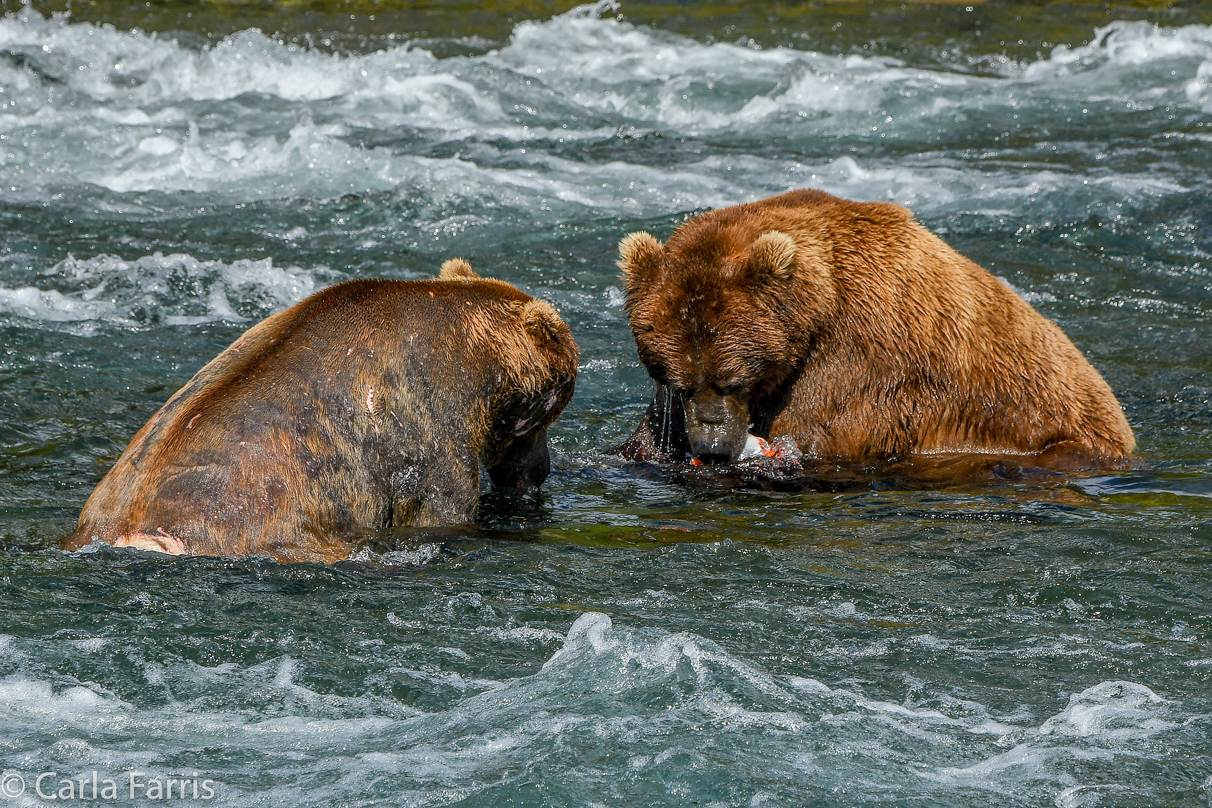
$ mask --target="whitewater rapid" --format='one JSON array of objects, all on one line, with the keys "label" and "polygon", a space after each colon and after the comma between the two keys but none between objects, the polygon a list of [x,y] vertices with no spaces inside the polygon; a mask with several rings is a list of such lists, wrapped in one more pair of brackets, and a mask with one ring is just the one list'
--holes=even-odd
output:
[{"label": "whitewater rapid", "polygon": [[[361,55],[336,55],[276,41],[250,29],[198,50],[168,38],[43,17],[29,9],[0,18],[0,139],[0,176],[12,195],[58,186],[92,185],[121,195],[140,191],[218,193],[235,200],[420,190],[433,201],[491,202],[542,222],[545,207],[580,216],[651,215],[729,204],[807,183],[854,198],[887,199],[931,211],[964,201],[965,210],[996,211],[1054,195],[1167,194],[1185,187],[1178,177],[1144,170],[1098,172],[1099,188],[1088,189],[1090,177],[1046,165],[1059,149],[1085,149],[1083,159],[1113,168],[1128,156],[1102,152],[1098,127],[1109,121],[1130,126],[1150,110],[1173,108],[1178,115],[1212,111],[1212,31],[1206,25],[1164,30],[1144,23],[1116,23],[1096,32],[1090,45],[1061,47],[1039,62],[990,61],[980,73],[962,59],[952,71],[920,69],[889,58],[701,43],[601,16],[601,3],[547,21],[520,23],[507,44],[482,55],[439,59],[423,47],[407,44]],[[594,160],[593,148],[646,139],[741,139],[759,147],[731,158],[676,149],[660,161],[644,149],[617,148],[617,159]],[[979,116],[986,155],[947,155],[973,137],[965,122]],[[855,145],[887,140],[895,155],[851,157]],[[1006,165],[998,157],[1025,151],[1037,156],[1029,165]]]},{"label": "whitewater rapid", "polygon": [[[306,242],[324,227],[371,247],[399,243],[421,251],[480,228],[489,239],[495,224],[546,229],[570,222],[653,219],[746,201],[798,187],[816,187],[853,199],[896,201],[929,220],[960,216],[1046,228],[1093,216],[1111,228],[1133,209],[1186,194],[1207,179],[1165,159],[1168,147],[1203,148],[1203,119],[1212,108],[1212,28],[1116,23],[1095,32],[1090,45],[1057,48],[1040,62],[958,59],[953,70],[919,69],[891,58],[700,42],[615,20],[600,3],[547,21],[519,23],[506,45],[483,54],[440,59],[413,43],[358,55],[331,54],[244,31],[199,49],[168,37],[44,17],[28,8],[0,20],[0,183],[10,204],[74,195],[84,217],[100,220],[255,203],[373,197],[393,205],[392,216],[354,225],[342,217],[301,222],[269,235],[285,246]],[[182,323],[263,316],[342,276],[343,267],[276,268],[231,262],[224,256],[82,254],[48,264],[10,241],[0,252],[0,312],[46,322]],[[1194,122],[1166,140],[1125,141],[1122,130],[1139,131],[1142,119],[1159,110]],[[206,306],[148,304],[172,273],[185,273]],[[210,273],[230,284],[260,285],[262,305],[242,309],[203,276]],[[131,290],[111,294],[122,274],[134,279]],[[81,290],[82,277],[111,278]],[[41,274],[37,284],[16,282],[33,271]]]},{"label": "whitewater rapid", "polygon": [[[381,778],[409,784],[396,795],[406,805],[442,804],[509,783],[509,772],[561,767],[571,758],[584,761],[577,776],[604,789],[613,777],[664,779],[687,767],[715,773],[759,771],[768,788],[752,794],[751,804],[765,804],[808,774],[825,780],[827,771],[853,768],[857,751],[863,774],[852,771],[845,789],[857,801],[886,797],[892,780],[903,797],[955,791],[976,797],[1031,798],[1052,789],[1058,806],[1079,805],[1078,794],[1109,787],[1076,782],[1066,771],[1073,761],[1164,756],[1165,737],[1180,728],[1181,710],[1143,684],[1106,680],[1070,696],[1063,710],[1041,719],[1023,711],[997,715],[979,703],[943,697],[910,697],[900,704],[866,696],[860,687],[831,687],[813,678],[771,675],[694,634],[616,628],[606,614],[589,612],[575,620],[565,637],[545,629],[488,629],[499,642],[557,649],[535,674],[507,680],[470,679],[441,664],[396,672],[441,695],[441,707],[420,711],[370,694],[339,697],[320,693],[295,682],[306,670],[289,654],[252,666],[143,663],[147,686],[162,693],[161,707],[137,706],[95,685],[63,685],[22,674],[0,679],[0,710],[9,743],[36,743],[51,725],[73,738],[24,757],[26,770],[101,772],[117,780],[129,767],[163,780],[180,773],[166,763],[190,749],[225,749],[228,760],[257,759],[260,773],[255,783],[208,760],[221,805],[259,799],[329,804],[383,794],[372,785]],[[124,640],[101,637],[71,641],[84,654],[112,653]],[[38,650],[0,635],[0,656],[36,655]],[[964,653],[925,633],[910,643]],[[471,658],[458,647],[445,647],[440,655],[455,663]],[[137,748],[114,748],[112,738],[139,737]],[[681,733],[694,726],[697,739]],[[618,754],[619,769],[607,760]]]}]

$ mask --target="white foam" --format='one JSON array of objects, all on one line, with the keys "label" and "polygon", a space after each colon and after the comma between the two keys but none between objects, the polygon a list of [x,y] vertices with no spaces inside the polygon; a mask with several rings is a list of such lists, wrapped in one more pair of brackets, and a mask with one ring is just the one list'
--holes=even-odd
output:
[{"label": "white foam", "polygon": [[1123,681],[1106,681],[1071,696],[1069,703],[1061,713],[1048,719],[1040,728],[1040,735],[1065,735],[1084,738],[1096,737],[1106,741],[1122,741],[1143,739],[1175,726],[1173,721],[1167,720],[1168,702],[1144,685]]},{"label": "white foam", "polygon": [[362,547],[356,550],[349,560],[355,562],[381,564],[387,566],[414,567],[424,566],[431,563],[441,556],[441,545],[430,543],[410,548],[378,552],[368,547]]},{"label": "white foam", "polygon": [[[977,702],[946,697],[898,703],[802,676],[775,676],[695,634],[619,624],[606,614],[587,611],[561,636],[539,626],[478,627],[516,633],[519,640],[562,638],[562,646],[535,673],[501,681],[479,680],[443,665],[395,666],[368,679],[376,687],[401,679],[430,694],[434,710],[424,714],[387,696],[327,694],[304,684],[311,664],[288,654],[247,667],[229,663],[208,669],[191,662],[165,660],[143,668],[158,695],[122,702],[90,684],[56,683],[26,675],[0,680],[0,711],[12,738],[25,745],[21,766],[28,771],[50,766],[164,768],[158,763],[200,748],[223,749],[225,760],[255,753],[269,786],[256,792],[272,803],[301,798],[303,788],[313,802],[339,803],[383,777],[424,785],[427,794],[468,795],[512,772],[593,749],[627,748],[627,769],[639,776],[671,776],[687,765],[797,777],[809,771],[817,784],[844,783],[855,797],[911,793],[923,798],[968,789],[1039,803],[1086,805],[1093,791],[1076,777],[1124,756],[1165,755],[1167,733],[1182,730],[1173,704],[1141,684],[1103,681],[1072,697],[1068,705],[1038,726],[993,717]],[[476,656],[453,646],[436,649],[451,666],[464,666]],[[586,762],[579,776],[610,781],[616,769]],[[210,775],[221,782],[238,772],[212,757]],[[487,608],[475,593],[462,593],[447,604]],[[679,741],[687,736],[707,739],[710,753]],[[64,741],[49,741],[40,729],[52,722]],[[71,653],[92,653],[74,642]],[[912,692],[929,685],[914,681]]]},{"label": "white foam", "polygon": [[108,254],[85,259],[70,257],[39,273],[40,287],[0,288],[0,313],[32,320],[56,323],[91,323],[104,322],[129,327],[195,324],[219,320],[240,322],[264,316],[301,300],[341,276],[324,268],[275,267],[272,260],[200,261],[186,254],[156,254],[129,261]]},{"label": "white foam", "polygon": [[297,666],[296,662],[288,656],[284,656],[279,662],[273,681],[273,687],[281,689],[293,689],[295,686],[292,680]]},{"label": "white foam", "polygon": [[73,645],[86,653],[92,654],[100,651],[110,642],[110,638],[104,637],[91,637],[72,641]]},{"label": "white foam", "polygon": [[1058,808],[1091,808],[1099,804],[1105,794],[1130,791],[1127,787],[1117,784],[1102,784],[1098,785],[1078,785],[1066,789],[1056,796],[1054,803]]},{"label": "white foam", "polygon": [[[1057,189],[1112,204],[1135,191],[1171,193],[1183,184],[1178,178],[1109,175],[1076,177],[1059,172],[986,172],[931,157],[874,164],[848,157],[787,172],[787,161],[709,161],[681,168],[558,160],[543,143],[609,140],[617,132],[680,134],[719,132],[801,139],[891,136],[928,145],[959,116],[1030,119],[1038,125],[1080,115],[1099,98],[1127,114],[1144,106],[1172,104],[1206,110],[1212,102],[1212,26],[1161,27],[1118,22],[1099,30],[1089,46],[1056,48],[1049,57],[1026,65],[1004,64],[1000,76],[913,67],[894,59],[701,42],[600,16],[607,9],[594,5],[542,22],[520,22],[506,46],[481,55],[438,60],[424,48],[406,44],[363,55],[334,55],[272,40],[248,30],[196,51],[157,36],[42,17],[30,8],[0,18],[0,44],[60,84],[42,82],[31,70],[0,62],[0,81],[12,89],[0,113],[0,180],[14,193],[55,185],[89,183],[120,193],[154,190],[217,193],[252,199],[418,189],[432,198],[474,201],[486,195],[521,215],[562,205],[635,216],[729,204],[811,182],[851,196],[945,207],[959,201],[969,210],[1018,210]],[[391,133],[416,132],[427,142],[466,141],[457,158],[427,158],[360,142],[360,133]],[[458,204],[433,226],[450,226]],[[257,104],[256,96],[273,96],[277,104]]]},{"label": "white foam", "polygon": [[486,627],[479,629],[477,633],[485,633],[505,642],[518,643],[526,645],[543,644],[565,640],[565,635],[551,630],[529,626],[515,626],[507,628]]},{"label": "white foam", "polygon": [[[179,45],[175,40],[134,32],[121,32],[108,25],[72,24],[62,17],[46,19],[28,7],[20,12],[0,18],[0,46],[21,54],[39,50],[41,70],[65,82],[76,92],[96,100],[146,107],[189,100],[227,100],[252,92],[292,101],[327,100],[378,86],[387,95],[403,96],[398,78],[411,76],[432,66],[435,58],[424,50],[400,47],[363,57],[342,57],[277,42],[254,30],[241,31],[209,47],[197,51]],[[430,98],[415,98],[419,105]]]},{"label": "white foam", "polygon": [[[1021,711],[1008,718],[993,718],[982,705],[966,700],[942,699],[928,706],[884,701],[805,677],[774,678],[690,635],[668,635],[648,641],[631,631],[619,631],[607,616],[588,612],[574,623],[563,646],[543,669],[555,676],[561,669],[580,683],[595,682],[595,687],[652,687],[652,680],[621,679],[625,671],[650,671],[655,678],[673,675],[687,662],[696,679],[695,711],[719,726],[763,726],[794,735],[814,732],[817,724],[837,727],[827,737],[843,732],[872,740],[848,743],[867,746],[866,759],[885,761],[904,754],[905,744],[925,744],[912,754],[923,755],[913,769],[917,776],[951,790],[957,786],[1021,797],[1024,788],[1067,795],[1066,800],[1090,797],[1067,772],[1075,762],[1110,761],[1119,755],[1151,755],[1140,743],[1177,728],[1168,701],[1141,684],[1118,681],[1101,682],[1074,696],[1063,710],[1036,726],[1018,722],[1027,715]],[[957,766],[938,766],[937,756],[964,744],[963,736],[989,738],[1006,750]],[[772,700],[759,709],[739,703],[729,692],[741,686],[754,689]]]},{"label": "white foam", "polygon": [[1008,782],[1017,783],[1054,780],[1047,765],[1054,756],[1046,750],[1041,750],[1028,744],[1019,744],[1006,752],[1000,753],[970,765],[961,767],[941,767],[932,776],[948,784],[979,788],[997,793],[1009,794],[1014,791]]},{"label": "white foam", "polygon": [[[1179,28],[1165,28],[1145,22],[1116,21],[1097,29],[1089,44],[1077,47],[1058,45],[1047,58],[1021,67],[1021,75],[1026,79],[1037,82],[1053,81],[1083,73],[1115,73],[1125,80],[1131,78],[1133,73],[1140,77],[1142,67],[1179,60],[1201,64],[1212,58],[1212,26],[1192,25]],[[1172,82],[1177,75],[1177,71],[1168,78]]]},{"label": "white foam", "polygon": [[91,716],[128,710],[130,705],[118,699],[103,695],[88,687],[82,686],[72,686],[56,689],[50,682],[18,676],[11,676],[0,680],[0,712],[12,720],[31,721],[45,723],[57,720],[86,720]]},{"label": "white foam", "polygon": [[[762,49],[726,43],[704,43],[601,16],[608,8],[586,6],[544,22],[520,22],[506,46],[480,57],[439,60],[422,47],[403,45],[364,55],[338,56],[275,41],[254,30],[240,32],[200,51],[183,47],[170,39],[41,16],[28,8],[0,19],[0,46],[36,58],[41,70],[92,99],[128,105],[108,113],[136,125],[129,109],[198,100],[229,100],[253,92],[293,102],[341,101],[369,115],[390,114],[442,125],[509,121],[509,117],[493,93],[471,79],[474,67],[489,67],[530,81],[538,104],[547,98],[632,119],[710,125],[723,111],[710,109],[711,98],[683,99],[690,87],[728,81],[766,82],[765,90],[733,101],[742,124],[781,111],[818,113],[842,110],[871,110],[871,101],[885,101],[910,89],[930,107],[946,91],[994,87],[1007,82],[1050,83],[1085,72],[1114,72],[1127,81],[1139,76],[1141,67],[1183,59],[1191,62],[1188,77],[1212,54],[1212,27],[1195,25],[1170,30],[1142,23],[1117,22],[1097,30],[1089,46],[1058,46],[1047,58],[1023,65],[1006,64],[1003,77],[980,77],[958,72],[914,69],[888,57],[837,56],[787,48]],[[5,66],[8,80],[23,89],[33,86],[28,72]],[[1168,79],[1180,89],[1186,81],[1176,74]]]},{"label": "white foam", "polygon": [[112,305],[106,302],[94,302],[78,297],[69,297],[53,289],[45,290],[29,287],[13,289],[0,288],[0,312],[9,313],[23,318],[55,322],[67,322],[108,319],[114,310]]},{"label": "white foam", "polygon": [[575,654],[586,646],[594,652],[601,653],[607,648],[607,635],[613,625],[608,615],[594,612],[586,612],[576,619],[565,637],[564,645],[542,666],[546,669]]},{"label": "white foam", "polygon": [[402,181],[408,169],[408,161],[396,160],[383,150],[356,150],[339,140],[345,128],[334,124],[316,126],[306,114],[281,138],[272,136],[254,137],[222,131],[201,135],[196,123],[191,121],[179,140],[166,136],[147,137],[109,165],[83,166],[79,173],[80,179],[118,192],[160,190],[218,191],[239,189],[243,198],[274,198],[298,195],[328,197],[344,193],[389,190]]}]

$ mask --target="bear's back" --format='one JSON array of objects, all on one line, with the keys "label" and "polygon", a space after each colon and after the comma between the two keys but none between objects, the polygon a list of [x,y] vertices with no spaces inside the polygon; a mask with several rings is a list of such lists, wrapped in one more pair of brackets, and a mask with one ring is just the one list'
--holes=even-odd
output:
[{"label": "bear's back", "polygon": [[[149,421],[127,448],[133,462],[153,462],[157,453],[180,453],[184,443],[197,439],[207,424],[222,424],[230,437],[244,437],[230,433],[257,429],[265,411],[306,392],[316,382],[352,375],[360,362],[384,358],[382,353],[393,349],[425,358],[437,351],[443,360],[464,355],[456,345],[473,330],[467,327],[468,314],[492,322],[488,327],[500,330],[504,318],[491,315],[504,302],[522,303],[530,298],[506,283],[485,281],[465,282],[356,279],[330,287],[256,324],[199,371]],[[430,361],[432,369],[450,369],[450,362]]]},{"label": "bear's back", "polygon": [[[196,552],[233,555],[267,550],[288,558],[290,544],[301,545],[299,512],[308,512],[326,533],[342,533],[380,520],[369,493],[389,484],[375,447],[384,439],[423,462],[431,442],[469,440],[463,432],[448,434],[450,423],[474,431],[487,425],[489,388],[508,374],[504,365],[534,360],[518,314],[532,299],[506,282],[479,280],[354,280],[331,287],[255,325],[193,376],[140,430],[85,504],[77,531],[64,543],[70,550],[99,535],[109,541],[123,534],[172,534]],[[315,546],[308,553],[323,555],[324,549]]]},{"label": "bear's back", "polygon": [[[849,202],[818,191],[797,191],[760,202],[723,218],[750,219],[757,230],[781,229],[820,240],[838,293],[839,311],[827,336],[852,366],[877,373],[870,380],[856,376],[837,388],[838,400],[852,398],[856,390],[900,389],[904,399],[875,397],[899,415],[890,419],[887,408],[856,420],[871,441],[888,453],[990,450],[1034,453],[1056,443],[1078,441],[1107,457],[1120,457],[1134,450],[1135,440],[1110,387],[1057,325],[1040,314],[1007,284],[962,255],[916,221],[908,210],[894,204]],[[918,423],[912,440],[899,434],[899,424]],[[886,437],[874,424],[888,422]]]}]

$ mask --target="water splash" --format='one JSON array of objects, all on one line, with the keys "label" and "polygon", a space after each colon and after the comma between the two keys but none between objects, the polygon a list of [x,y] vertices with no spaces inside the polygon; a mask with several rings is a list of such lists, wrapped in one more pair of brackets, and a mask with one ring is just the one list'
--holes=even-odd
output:
[{"label": "water splash", "polygon": [[[983,805],[983,793],[1070,804],[1082,789],[1109,786],[1075,780],[1087,762],[1165,756],[1167,736],[1179,730],[1177,707],[1138,683],[1102,682],[1073,697],[1066,708],[1036,727],[969,701],[945,701],[927,705],[873,699],[853,685],[832,687],[814,678],[771,674],[695,634],[618,627],[606,614],[589,612],[575,619],[559,647],[534,674],[504,681],[470,682],[456,673],[434,669],[401,672],[418,686],[463,692],[447,709],[419,713],[372,696],[326,696],[307,684],[308,668],[290,654],[248,668],[232,664],[205,668],[187,662],[156,666],[146,694],[120,699],[83,684],[58,685],[21,675],[0,680],[0,707],[12,741],[27,745],[24,767],[98,767],[117,779],[130,766],[173,772],[164,762],[196,749],[223,748],[223,757],[206,756],[224,804],[235,804],[256,792],[276,801],[304,788],[314,799],[369,804],[363,784],[373,781],[414,794],[417,805],[435,805],[482,792],[499,797],[511,793],[515,767],[542,773],[577,755],[579,776],[563,786],[570,799],[593,800],[609,792],[630,799],[639,783],[689,777],[701,790],[718,774],[744,778],[753,790],[782,794],[813,782],[812,790],[845,787],[854,799],[935,798],[962,793]],[[38,725],[52,718],[79,738],[72,744],[38,742]],[[631,781],[618,782],[616,765],[591,750],[624,750]],[[239,774],[247,756],[256,756],[262,774],[255,787]],[[249,715],[252,706],[260,713],[275,704],[290,715]],[[469,655],[451,647],[447,657],[460,665]],[[173,694],[168,703],[151,697],[157,690]],[[688,747],[686,731],[699,740]],[[126,751],[137,739],[140,753]]]},{"label": "water splash", "polygon": [[39,273],[37,286],[0,289],[0,313],[45,323],[78,323],[90,328],[101,322],[126,327],[147,327],[161,325],[189,325],[215,321],[242,322],[259,319],[299,301],[343,276],[324,268],[275,267],[272,260],[202,261],[185,254],[156,254],[129,261],[107,254],[88,259],[70,257]]},{"label": "water splash", "polygon": [[[1028,163],[1048,162],[1057,131],[1133,126],[1142,110],[1169,105],[1183,115],[1208,112],[1207,76],[1212,67],[1212,27],[1167,28],[1115,22],[1082,48],[1060,47],[1039,62],[1003,65],[1001,75],[918,68],[887,57],[839,56],[786,48],[757,49],[724,43],[707,44],[600,16],[605,7],[592,6],[543,22],[520,22],[506,46],[482,55],[441,59],[411,43],[363,55],[335,55],[277,42],[255,31],[242,32],[197,51],[171,39],[42,17],[30,8],[0,18],[0,84],[7,88],[0,102],[0,185],[18,198],[52,186],[93,184],[121,194],[155,189],[217,193],[239,199],[337,196],[410,187],[453,195],[465,204],[483,196],[533,219],[543,213],[644,216],[732,204],[807,184],[855,198],[896,200],[930,214],[960,204],[969,211],[1071,210],[1088,197],[1110,210],[1132,192],[1168,196],[1188,187],[1188,178],[1126,163],[1092,178],[1050,169],[1011,170],[942,158],[938,150],[966,144],[1014,153]],[[801,159],[695,157],[691,152],[655,163],[626,144],[672,137],[782,139],[805,154]],[[840,140],[861,148],[843,158],[821,144]],[[607,149],[611,157],[589,164],[578,156],[585,148]],[[896,143],[899,156],[891,159],[867,153],[883,143]],[[976,116],[997,128],[972,141]],[[1099,144],[1082,146],[1083,160],[1101,160]]]}]

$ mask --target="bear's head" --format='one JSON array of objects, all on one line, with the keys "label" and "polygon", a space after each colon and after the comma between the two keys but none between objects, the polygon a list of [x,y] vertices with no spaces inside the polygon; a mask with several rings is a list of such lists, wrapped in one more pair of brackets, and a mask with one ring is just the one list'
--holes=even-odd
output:
[{"label": "bear's head", "polygon": [[634,232],[621,241],[619,261],[631,323],[640,358],[653,379],[681,402],[684,411],[687,443],[693,457],[705,462],[729,463],[738,459],[760,403],[776,399],[804,361],[814,338],[836,304],[836,292],[829,269],[828,250],[821,240],[800,232],[793,236],[758,220],[720,221],[707,214],[689,221],[664,245],[647,232]]},{"label": "bear's head", "polygon": [[540,486],[550,471],[546,428],[558,417],[573,395],[579,355],[577,347],[568,327],[549,303],[529,297],[506,282],[479,276],[465,260],[454,258],[443,263],[438,279],[479,285],[492,293],[493,304],[472,310],[478,313],[465,323],[470,340],[495,358],[499,368],[490,409],[491,425],[480,457],[494,485],[506,488],[525,489]]}]

